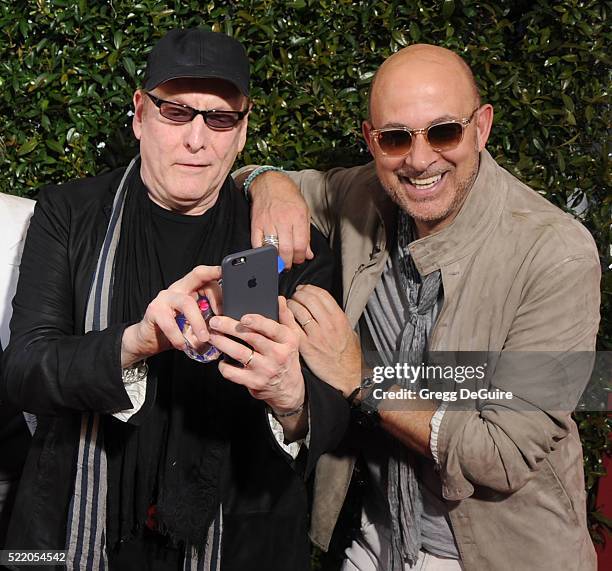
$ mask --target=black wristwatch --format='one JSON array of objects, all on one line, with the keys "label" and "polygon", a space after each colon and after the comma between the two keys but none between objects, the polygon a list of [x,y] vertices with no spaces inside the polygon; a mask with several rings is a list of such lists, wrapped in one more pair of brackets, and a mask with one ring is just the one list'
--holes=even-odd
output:
[{"label": "black wristwatch", "polygon": [[[355,390],[351,396],[350,400],[351,408],[355,421],[358,425],[368,428],[378,427],[380,423],[380,415],[378,411],[378,400],[371,398],[373,394],[369,394],[359,402],[355,402],[354,398],[357,394]],[[363,379],[359,388],[360,392],[371,388],[375,384],[372,376],[368,376]]]},{"label": "black wristwatch", "polygon": [[379,427],[381,419],[378,409],[378,403],[375,401],[372,402],[368,399],[361,401],[357,414],[356,420],[359,425],[370,428]]}]

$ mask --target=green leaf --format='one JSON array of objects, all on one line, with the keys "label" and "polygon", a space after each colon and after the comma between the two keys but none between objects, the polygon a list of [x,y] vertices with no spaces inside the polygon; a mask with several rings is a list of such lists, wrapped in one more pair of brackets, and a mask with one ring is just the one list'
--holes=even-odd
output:
[{"label": "green leaf", "polygon": [[237,16],[241,19],[248,21],[246,22],[254,23],[254,19],[252,15],[248,12],[244,10],[239,10],[237,14]]},{"label": "green leaf", "polygon": [[[403,46],[407,46],[408,42],[403,33],[397,30],[393,30],[391,33],[392,38],[400,45]],[[411,31],[411,37],[412,35],[412,29]]]},{"label": "green leaf", "polygon": [[455,4],[454,0],[445,0],[443,1],[442,10],[442,16],[446,21],[450,18],[453,13],[455,9]]},{"label": "green leaf", "polygon": [[541,142],[537,137],[533,137],[532,141],[533,143],[533,144],[538,151],[543,151],[543,146]]},{"label": "green leaf", "polygon": [[561,97],[565,106],[569,111],[574,112],[575,109],[573,100],[568,96],[562,92]]},{"label": "green leaf", "polygon": [[557,152],[557,162],[560,172],[564,172],[565,170],[565,161],[563,155],[563,153],[559,152]]},{"label": "green leaf", "polygon": [[31,138],[21,145],[17,151],[17,156],[23,156],[28,154],[32,152],[36,148],[39,143],[39,140],[35,138]]},{"label": "green leaf", "polygon": [[64,149],[63,147],[58,141],[49,139],[45,142],[47,146],[47,147],[56,152],[59,154],[63,155],[64,153]]},{"label": "green leaf", "polygon": [[136,67],[134,62],[131,58],[127,57],[124,57],[123,60],[124,67],[128,73],[131,77],[134,77],[136,73]]},{"label": "green leaf", "polygon": [[269,150],[267,142],[263,139],[258,139],[256,144],[257,148],[263,155],[267,155],[269,152]]},{"label": "green leaf", "polygon": [[116,50],[119,50],[121,46],[123,37],[123,33],[120,31],[116,31],[113,35],[113,44]]}]

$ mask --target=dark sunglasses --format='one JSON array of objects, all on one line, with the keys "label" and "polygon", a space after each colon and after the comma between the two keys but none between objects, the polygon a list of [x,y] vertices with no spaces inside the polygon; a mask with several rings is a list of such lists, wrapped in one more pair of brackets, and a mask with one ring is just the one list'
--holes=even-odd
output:
[{"label": "dark sunglasses", "polygon": [[383,155],[395,157],[406,156],[410,151],[416,135],[421,134],[434,151],[441,152],[452,150],[460,144],[463,138],[464,130],[471,122],[476,111],[480,108],[476,107],[468,118],[432,124],[422,129],[412,129],[403,126],[375,129],[370,132],[373,139]]},{"label": "dark sunglasses", "polygon": [[159,109],[161,115],[165,118],[178,123],[186,123],[191,121],[198,115],[202,115],[207,126],[213,129],[229,129],[233,127],[248,114],[248,109],[241,111],[205,110],[198,110],[187,105],[168,101],[159,98],[147,92],[145,93]]}]

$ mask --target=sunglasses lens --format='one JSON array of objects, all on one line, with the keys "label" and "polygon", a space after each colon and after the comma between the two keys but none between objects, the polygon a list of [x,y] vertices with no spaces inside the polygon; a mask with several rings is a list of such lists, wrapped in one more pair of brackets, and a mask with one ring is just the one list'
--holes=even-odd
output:
[{"label": "sunglasses lens", "polygon": [[392,156],[399,156],[407,154],[410,150],[412,142],[412,135],[407,131],[399,129],[389,129],[378,133],[378,143],[380,148],[384,154]]},{"label": "sunglasses lens", "polygon": [[221,129],[226,129],[234,127],[240,119],[239,114],[235,112],[228,112],[217,111],[213,112],[207,112],[205,121],[207,125],[212,128]]},{"label": "sunglasses lens", "polygon": [[162,116],[170,120],[183,123],[184,122],[188,122],[192,120],[193,116],[191,111],[180,106],[169,103],[162,103],[160,107],[160,112]]},{"label": "sunglasses lens", "polygon": [[456,147],[461,142],[463,133],[463,128],[461,124],[452,122],[453,123],[444,123],[432,126],[428,129],[427,138],[431,147],[438,151],[450,150]]}]

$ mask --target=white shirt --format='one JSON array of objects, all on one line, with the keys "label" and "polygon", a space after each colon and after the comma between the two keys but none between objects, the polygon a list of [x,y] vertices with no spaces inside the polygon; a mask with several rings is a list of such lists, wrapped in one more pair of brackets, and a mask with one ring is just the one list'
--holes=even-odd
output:
[{"label": "white shirt", "polygon": [[12,302],[17,285],[20,260],[31,215],[32,215],[35,203],[33,200],[0,193],[0,337],[3,348],[7,346],[9,339],[9,324],[12,313]]}]

